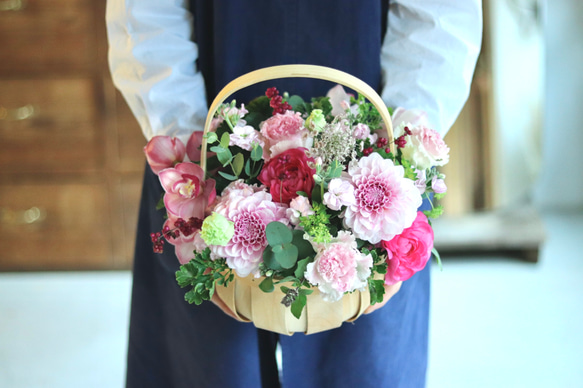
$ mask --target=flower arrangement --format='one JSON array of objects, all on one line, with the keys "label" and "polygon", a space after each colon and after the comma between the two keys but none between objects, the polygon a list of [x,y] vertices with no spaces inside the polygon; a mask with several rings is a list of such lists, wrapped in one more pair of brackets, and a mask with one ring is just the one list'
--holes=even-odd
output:
[{"label": "flower arrangement", "polygon": [[438,262],[439,257],[433,247],[433,233],[429,219],[441,215],[442,207],[432,205],[430,211],[418,212],[423,199],[439,198],[445,194],[444,176],[435,169],[447,163],[449,150],[437,132],[430,128],[424,113],[398,108],[391,113],[395,134],[394,147],[384,135],[382,119],[375,107],[362,96],[355,97],[347,94],[341,86],[336,86],[327,95],[307,102],[298,96],[281,95],[277,89],[271,88],[247,105],[224,104],[218,109],[206,139],[209,153],[207,175],[199,164],[202,135],[195,132],[185,146],[179,139],[163,136],[153,137],[144,150],[153,172],[157,174],[164,189],[163,204],[168,215],[162,231],[151,235],[155,252],[162,252],[165,240],[173,245],[181,266],[176,275],[179,286],[189,288],[184,298],[189,302],[199,304],[212,298],[217,286],[227,286],[236,276],[262,278],[258,288],[269,293],[280,283],[293,284],[281,287],[283,304],[290,307],[294,316],[299,317],[312,290],[317,287],[325,301],[338,301],[344,294],[369,288],[371,305],[383,301],[384,284],[394,284],[408,279],[424,268],[433,251]]}]

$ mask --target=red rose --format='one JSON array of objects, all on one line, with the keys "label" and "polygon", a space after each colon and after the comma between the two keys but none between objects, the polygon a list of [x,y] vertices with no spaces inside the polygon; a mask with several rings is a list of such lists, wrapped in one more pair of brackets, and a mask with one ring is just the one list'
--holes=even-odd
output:
[{"label": "red rose", "polygon": [[289,204],[292,199],[296,197],[299,190],[310,194],[314,186],[314,182],[313,175],[316,171],[308,166],[308,162],[314,160],[307,157],[304,148],[294,148],[283,152],[270,159],[264,166],[258,178],[260,182],[266,186],[272,196],[274,202]]},{"label": "red rose", "polygon": [[430,257],[434,238],[433,231],[425,215],[419,211],[416,218],[411,226],[389,241],[382,241],[382,245],[387,251],[387,257],[388,269],[385,278],[385,283],[389,285],[408,279],[416,273],[424,268]]}]

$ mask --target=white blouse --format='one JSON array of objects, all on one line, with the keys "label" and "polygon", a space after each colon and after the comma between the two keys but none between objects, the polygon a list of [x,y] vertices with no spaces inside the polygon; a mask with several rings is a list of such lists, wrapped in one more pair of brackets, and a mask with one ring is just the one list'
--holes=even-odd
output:
[{"label": "white blouse", "polygon": [[[109,43],[109,63],[114,84],[120,90],[148,139],[156,135],[172,135],[186,141],[192,132],[202,130],[207,112],[204,79],[195,64],[198,54],[197,45],[192,41],[193,19],[185,0],[108,0],[106,18]],[[383,88],[381,95],[387,106],[399,106],[409,109],[420,109],[426,111],[434,129],[445,135],[459,114],[468,96],[477,58],[480,50],[482,33],[482,17],[481,0],[399,0],[390,2],[386,34],[381,53],[381,60]]]}]

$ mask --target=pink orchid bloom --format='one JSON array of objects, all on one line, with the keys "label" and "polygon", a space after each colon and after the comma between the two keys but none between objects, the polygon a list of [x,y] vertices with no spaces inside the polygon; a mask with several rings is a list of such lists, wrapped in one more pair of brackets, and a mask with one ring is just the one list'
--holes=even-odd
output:
[{"label": "pink orchid bloom", "polygon": [[352,107],[350,105],[350,98],[354,96],[351,94],[347,94],[344,89],[341,85],[337,85],[328,91],[327,96],[330,100],[332,107],[332,115],[336,116],[345,113],[346,110],[350,108],[356,114],[356,106]]},{"label": "pink orchid bloom", "polygon": [[178,163],[183,162],[186,152],[186,148],[183,142],[177,138],[175,138],[168,136],[154,136],[144,148],[144,151],[148,162],[153,172],[157,175],[164,169],[172,167]]},{"label": "pink orchid bloom", "polygon": [[160,181],[165,191],[164,202],[167,212],[177,217],[188,219],[192,217],[204,218],[205,208],[216,199],[215,181],[211,179],[204,181],[204,172],[200,166],[192,163],[179,163],[173,168],[168,168],[160,171],[159,176]]},{"label": "pink orchid bloom", "polygon": [[195,162],[200,162],[201,151],[200,146],[201,148],[203,132],[198,131],[192,133],[187,143],[186,148],[186,153],[190,161]]}]

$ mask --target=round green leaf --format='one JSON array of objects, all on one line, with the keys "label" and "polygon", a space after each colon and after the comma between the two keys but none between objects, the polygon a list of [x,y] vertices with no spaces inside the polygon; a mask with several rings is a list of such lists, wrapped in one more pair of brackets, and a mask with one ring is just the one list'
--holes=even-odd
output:
[{"label": "round green leaf", "polygon": [[298,250],[296,246],[290,243],[283,244],[281,251],[280,249],[276,250],[274,246],[273,251],[275,258],[282,268],[286,269],[290,269],[296,264],[298,256]]},{"label": "round green leaf", "polygon": [[280,222],[274,221],[269,223],[266,227],[265,231],[266,235],[269,245],[274,246],[288,243],[292,243],[293,237],[292,233],[287,226]]}]

